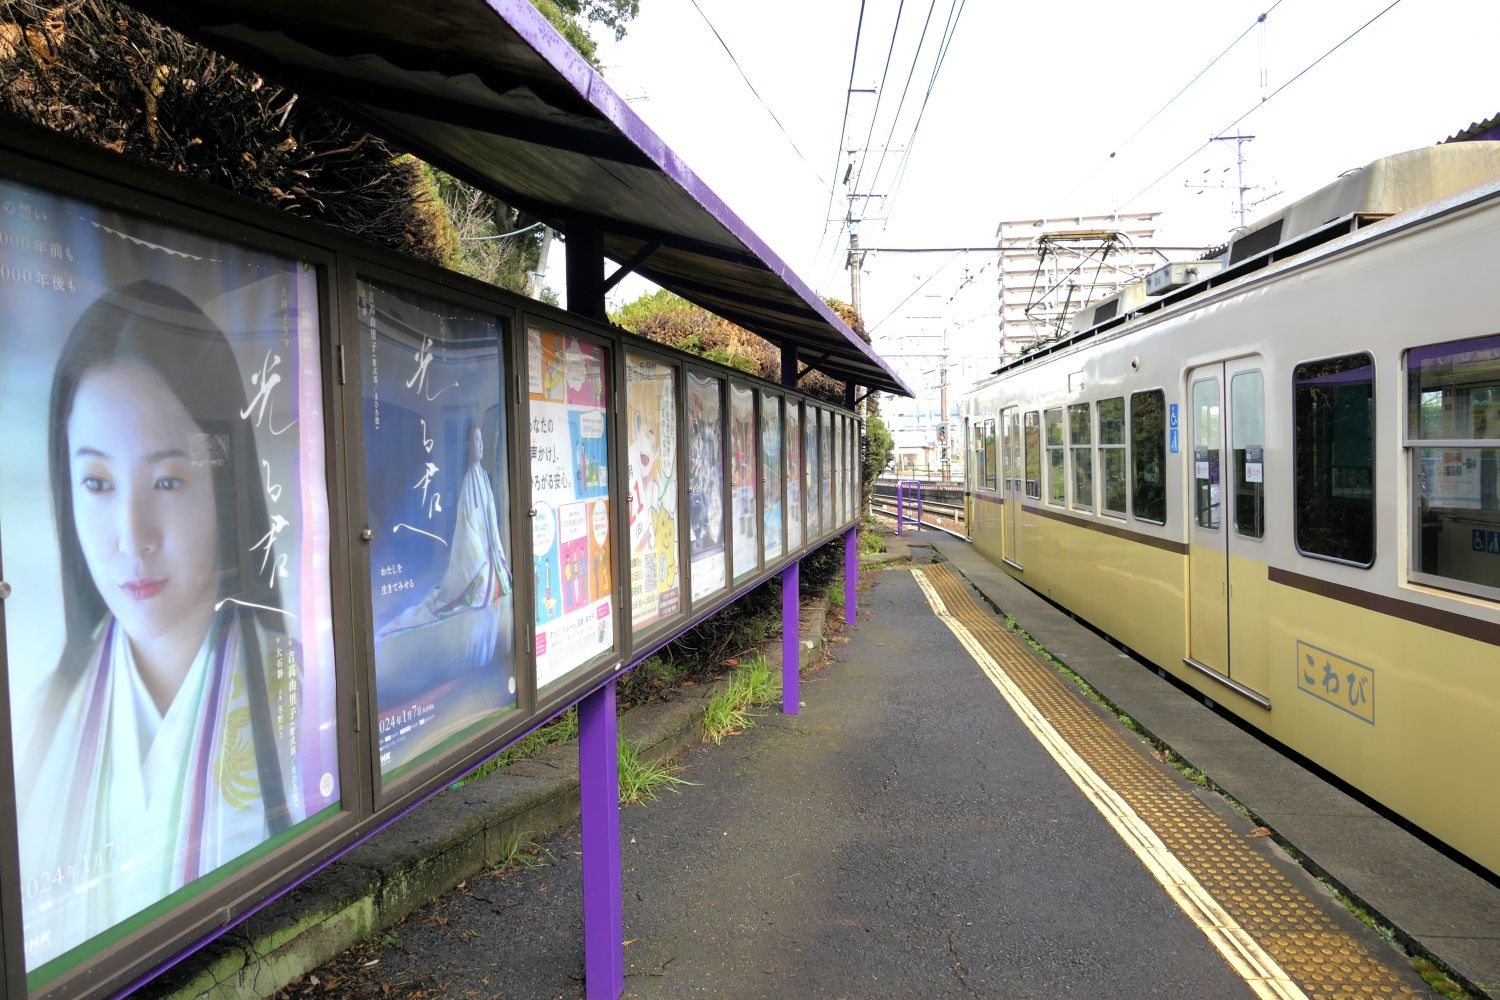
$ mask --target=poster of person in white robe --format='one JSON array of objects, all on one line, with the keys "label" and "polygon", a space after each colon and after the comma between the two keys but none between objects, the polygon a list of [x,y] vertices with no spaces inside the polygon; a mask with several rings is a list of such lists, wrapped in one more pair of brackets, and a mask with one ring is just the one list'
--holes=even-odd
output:
[{"label": "poster of person in white robe", "polygon": [[810,541],[818,538],[822,532],[819,497],[821,493],[819,471],[818,422],[818,411],[808,405],[804,412],[803,426],[804,478],[808,495],[806,505],[807,536]]},{"label": "poster of person in white robe", "polygon": [[626,352],[626,411],[628,466],[630,470],[629,503],[632,630],[638,632],[674,615],[681,604],[679,564],[677,447],[676,368]]},{"label": "poster of person in white robe", "polygon": [[755,403],[753,390],[730,383],[730,435],[731,453],[734,579],[740,580],[754,573],[759,567],[759,519],[756,500],[758,483],[756,478],[757,452],[755,429]]},{"label": "poster of person in white robe", "polygon": [[10,432],[0,460],[0,536],[11,593],[5,602],[5,664],[10,696],[25,966],[33,989],[89,962],[106,943],[146,925],[258,851],[285,842],[339,810],[318,274],[313,265],[8,182],[0,191],[0,420]]},{"label": "poster of person in white robe", "polygon": [[803,475],[800,421],[800,404],[790,398],[786,404],[785,420],[786,428],[786,447],[787,451],[786,472],[787,545],[790,552],[802,545],[803,539],[801,479]]},{"label": "poster of person in white robe", "polygon": [[722,380],[702,377],[689,372],[687,378],[687,427],[691,598],[696,601],[723,589],[727,583],[723,513],[724,491]]},{"label": "poster of person in white robe", "polygon": [[612,537],[608,474],[609,457],[606,412],[608,384],[605,348],[566,334],[530,327],[527,337],[533,561],[535,601],[537,685],[542,688],[614,647],[614,625],[612,615]]},{"label": "poster of person in white robe", "polygon": [[375,630],[376,694],[379,765],[385,782],[395,780],[464,734],[474,732],[517,704],[505,412],[503,333],[499,318],[422,295],[362,279],[355,290],[362,366],[365,473],[369,514],[371,610]]}]

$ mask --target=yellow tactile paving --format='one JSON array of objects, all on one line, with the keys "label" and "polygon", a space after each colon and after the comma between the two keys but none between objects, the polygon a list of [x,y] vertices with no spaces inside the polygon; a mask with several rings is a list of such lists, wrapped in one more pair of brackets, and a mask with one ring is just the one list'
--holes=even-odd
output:
[{"label": "yellow tactile paving", "polygon": [[[947,613],[962,624],[1065,742],[1135,813],[1217,905],[1310,998],[1317,1000],[1419,996],[1401,978],[1336,924],[1217,815],[1126,744],[1122,736],[1084,704],[1070,684],[1042,662],[987,608],[980,605],[967,583],[942,564],[916,570],[946,606]],[[1256,974],[1227,953],[1226,958],[1250,979]]]}]

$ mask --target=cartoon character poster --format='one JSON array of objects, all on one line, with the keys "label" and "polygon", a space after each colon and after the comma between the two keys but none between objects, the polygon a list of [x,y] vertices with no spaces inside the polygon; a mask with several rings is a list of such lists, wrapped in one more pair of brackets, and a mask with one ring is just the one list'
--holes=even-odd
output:
[{"label": "cartoon character poster", "polygon": [[532,327],[527,332],[533,563],[536,592],[536,658],[538,687],[545,686],[613,647],[610,560],[612,556],[608,492],[609,455],[605,403],[608,392],[605,348],[564,334]]},{"label": "cartoon character poster", "polygon": [[761,462],[763,492],[763,534],[765,559],[768,564],[780,557],[783,550],[783,489],[781,400],[779,396],[761,391]]},{"label": "cartoon character poster", "polygon": [[759,566],[759,518],[757,508],[757,451],[755,429],[755,402],[753,389],[730,383],[730,434],[732,477],[733,554],[734,578],[738,580],[753,574]]},{"label": "cartoon character poster", "polygon": [[687,416],[690,568],[691,596],[694,601],[721,590],[726,584],[723,520],[724,492],[722,383],[719,379],[701,377],[689,372],[687,378]]},{"label": "cartoon character poster", "polygon": [[276,833],[337,816],[340,796],[320,306],[322,271],[306,261],[22,184],[0,185],[0,420],[8,431],[0,462],[0,528],[6,585],[4,644],[16,796],[5,804],[19,880],[4,887],[18,907],[19,927],[6,926],[36,994],[75,970],[99,967],[101,950],[119,946],[121,923],[164,915],[239,871]]},{"label": "cartoon character poster", "polygon": [[817,410],[809,406],[805,409],[803,425],[804,481],[808,493],[806,508],[807,534],[809,540],[815,540],[822,532],[818,497],[823,492],[820,488],[819,466],[818,429]]},{"label": "cartoon character poster", "polygon": [[789,399],[786,405],[785,417],[787,458],[786,463],[787,480],[786,485],[787,539],[788,551],[794,551],[802,545],[802,500],[801,481],[803,472],[800,421],[800,404]]},{"label": "cartoon character poster", "polygon": [[630,471],[630,552],[632,628],[638,632],[676,613],[680,604],[680,577],[677,560],[679,542],[677,526],[678,500],[675,368],[627,352],[626,363],[626,398],[627,464]]},{"label": "cartoon character poster", "polygon": [[457,735],[516,705],[514,618],[503,344],[501,322],[497,317],[363,279],[356,288],[363,379],[365,474],[372,539],[369,545],[380,768],[385,782],[400,776]]}]

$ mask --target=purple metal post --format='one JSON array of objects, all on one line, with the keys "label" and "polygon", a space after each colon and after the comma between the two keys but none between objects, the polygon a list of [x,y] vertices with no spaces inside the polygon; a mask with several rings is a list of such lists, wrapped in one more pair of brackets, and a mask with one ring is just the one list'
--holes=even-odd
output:
[{"label": "purple metal post", "polygon": [[897,532],[898,536],[904,534],[904,481],[898,481],[897,486]]},{"label": "purple metal post", "polygon": [[614,1000],[623,993],[623,913],[619,825],[618,752],[615,680],[579,701],[579,745],[586,1000]]},{"label": "purple metal post", "polygon": [[851,626],[855,625],[857,594],[856,588],[858,575],[857,527],[850,527],[845,535],[844,586],[845,624]]},{"label": "purple metal post", "polygon": [[782,651],[783,713],[789,715],[798,715],[800,705],[800,564],[795,560],[782,571],[782,596],[783,636]]},{"label": "purple metal post", "polygon": [[919,531],[923,527],[922,516],[922,486],[920,482],[916,482],[916,499],[917,512],[916,523]]}]

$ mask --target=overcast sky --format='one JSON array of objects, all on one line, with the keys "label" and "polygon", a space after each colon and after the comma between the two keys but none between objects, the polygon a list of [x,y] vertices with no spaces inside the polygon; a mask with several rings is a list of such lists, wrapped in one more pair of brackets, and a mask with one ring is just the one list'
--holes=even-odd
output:
[{"label": "overcast sky", "polygon": [[[855,201],[862,244],[869,247],[993,246],[999,221],[1124,211],[1161,211],[1163,244],[1205,246],[1223,242],[1236,222],[1234,194],[1184,185],[1234,183],[1235,143],[1207,141],[1216,134],[1248,134],[1246,183],[1261,185],[1251,219],[1384,155],[1432,143],[1500,110],[1493,47],[1500,30],[1500,3],[1463,0],[1229,0],[1183,4],[1103,2],[1033,3],[967,0],[936,83],[927,91],[950,0],[645,0],[624,41],[600,40],[606,79],[711,188],[819,293],[848,299],[847,232],[840,221],[849,207],[842,175],[852,163],[857,192],[887,196]],[[928,335],[947,326],[959,354],[994,355],[997,299],[992,252],[971,254],[869,255],[863,280],[864,315],[883,353],[900,354],[936,349]],[[913,358],[893,360],[915,385],[932,364]],[[861,5],[864,15],[852,87],[870,92],[847,93]],[[641,293],[641,284],[625,281],[611,301]],[[911,136],[924,95],[928,101],[914,143]],[[933,14],[920,53],[916,46],[930,8]],[[707,24],[710,20],[738,62],[737,67]],[[1211,62],[1213,67],[1173,100]]]}]

